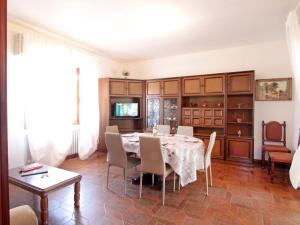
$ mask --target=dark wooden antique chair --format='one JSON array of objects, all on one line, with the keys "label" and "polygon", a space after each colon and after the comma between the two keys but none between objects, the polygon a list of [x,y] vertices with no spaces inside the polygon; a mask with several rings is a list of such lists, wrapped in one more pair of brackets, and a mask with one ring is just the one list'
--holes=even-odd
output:
[{"label": "dark wooden antique chair", "polygon": [[272,152],[277,152],[290,153],[291,151],[286,146],[286,122],[280,123],[276,121],[271,121],[267,123],[266,124],[263,120],[262,123],[262,154],[261,165],[264,166],[265,162],[265,157],[266,151],[269,155]]},{"label": "dark wooden antique chair", "polygon": [[[269,164],[268,171],[271,176],[271,180],[273,180],[275,176],[275,166],[278,165],[285,165],[289,167],[291,166],[293,158],[294,153],[288,152],[269,152]],[[300,144],[300,133],[299,131],[298,142],[298,148]]]}]

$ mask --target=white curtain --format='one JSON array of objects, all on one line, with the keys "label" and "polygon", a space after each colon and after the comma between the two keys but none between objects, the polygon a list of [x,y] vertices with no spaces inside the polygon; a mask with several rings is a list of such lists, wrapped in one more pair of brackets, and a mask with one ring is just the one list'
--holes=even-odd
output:
[{"label": "white curtain", "polygon": [[80,159],[87,159],[97,148],[98,139],[99,133],[99,113],[98,90],[98,85],[99,63],[97,57],[85,54],[82,54],[82,52],[77,52],[78,63],[80,70],[80,103],[79,107],[80,117],[80,130],[79,147],[78,152]]},{"label": "white curtain", "polygon": [[67,156],[72,144],[72,131],[76,113],[76,68],[81,67],[80,84],[80,126],[79,155],[81,159],[85,159],[96,150],[98,134],[98,88],[97,84],[98,66],[97,58],[86,53],[81,52],[77,49],[71,48],[60,42],[48,39],[43,36],[31,34],[24,34],[24,46],[23,59],[24,77],[25,113],[26,128],[29,146],[32,157],[34,161],[56,166],[60,164]]},{"label": "white curtain", "polygon": [[34,161],[52,165],[59,165],[66,157],[70,149],[72,138],[72,123],[74,108],[74,103],[70,100],[74,98],[74,92],[75,78],[70,61],[71,50],[53,41],[44,38],[39,35],[29,34],[24,34],[24,50],[23,54],[24,62],[24,77],[25,113],[26,128],[31,155]]},{"label": "white curtain", "polygon": [[[294,86],[295,84],[294,93],[294,102],[295,106],[294,123],[294,137],[295,143],[298,139],[298,135],[300,122],[299,112],[300,114],[300,31],[299,20],[297,16],[296,9],[295,11],[290,12],[288,16],[286,24],[286,28],[287,38],[290,56],[291,61],[294,75]],[[290,171],[290,179],[293,186],[296,189],[300,187],[300,175],[299,171],[300,167],[300,148],[298,148],[295,153]]]}]

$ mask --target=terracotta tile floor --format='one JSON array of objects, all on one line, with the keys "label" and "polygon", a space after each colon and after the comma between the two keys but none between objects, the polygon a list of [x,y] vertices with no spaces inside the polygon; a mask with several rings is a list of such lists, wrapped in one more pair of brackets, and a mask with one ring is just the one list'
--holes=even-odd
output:
[{"label": "terracotta tile floor", "polygon": [[[204,175],[199,172],[198,181],[183,188],[173,194],[171,177],[167,182],[166,203],[164,207],[161,206],[161,192],[156,188],[144,185],[143,197],[140,201],[138,197],[138,186],[130,183],[128,179],[128,196],[123,195],[122,169],[115,168],[111,169],[109,191],[105,187],[106,161],[106,155],[97,153],[90,160],[82,161],[75,159],[65,161],[61,168],[79,172],[84,176],[81,185],[81,207],[77,212],[73,207],[73,186],[68,187],[49,195],[49,221],[51,225],[70,225],[74,224],[81,225],[167,225],[208,225],[212,224],[221,225],[300,225],[300,193],[293,190],[289,184],[277,182],[271,183],[267,171],[257,167],[245,167],[217,162],[213,162],[213,188],[210,188],[208,198],[204,194]],[[10,191],[11,207],[26,204],[31,205],[39,214],[39,198],[10,184]],[[133,169],[130,174],[133,175],[137,172]]]}]

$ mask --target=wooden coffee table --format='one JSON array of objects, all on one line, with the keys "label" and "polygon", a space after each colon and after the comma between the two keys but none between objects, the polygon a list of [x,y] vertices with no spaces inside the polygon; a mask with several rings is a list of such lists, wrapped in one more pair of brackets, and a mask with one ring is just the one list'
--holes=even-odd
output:
[{"label": "wooden coffee table", "polygon": [[44,174],[34,175],[22,177],[19,172],[19,168],[16,168],[9,170],[9,182],[32,193],[39,195],[41,199],[41,205],[40,203],[41,211],[41,219],[42,225],[48,225],[48,193],[62,188],[75,183],[74,192],[75,192],[74,197],[74,205],[77,209],[79,207],[80,195],[80,187],[81,175],[77,173],[68,171],[61,169],[45,165],[48,169],[48,173]]}]

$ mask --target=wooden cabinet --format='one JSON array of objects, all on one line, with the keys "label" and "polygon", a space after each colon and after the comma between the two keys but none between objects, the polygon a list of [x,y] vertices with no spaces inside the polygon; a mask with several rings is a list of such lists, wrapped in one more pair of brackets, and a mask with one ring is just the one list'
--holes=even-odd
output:
[{"label": "wooden cabinet", "polygon": [[147,95],[156,95],[160,96],[161,94],[161,81],[159,80],[157,81],[148,81],[146,82],[147,88],[146,86],[147,91]]},{"label": "wooden cabinet", "polygon": [[224,95],[225,91],[225,76],[223,75],[217,75],[215,76],[204,76],[202,77],[203,81],[203,95],[207,96],[208,95]]},{"label": "wooden cabinet", "polygon": [[[215,140],[215,143],[212,152],[212,158],[219,159],[223,159],[225,158],[224,143],[224,136],[217,136]],[[208,134],[202,134],[198,135],[194,135],[199,138],[204,142],[205,146],[205,148],[207,148],[209,143],[210,137]]]},{"label": "wooden cabinet", "polygon": [[[102,151],[106,151],[105,138],[105,132],[106,126],[113,125],[117,125],[121,133],[132,132],[143,132],[145,122],[144,119],[145,118],[144,113],[145,109],[144,105],[145,81],[126,79],[119,79],[101,78],[98,83],[99,87],[99,111],[100,117],[99,122],[99,134],[98,149]],[[139,109],[138,116],[133,118],[134,117],[115,117],[114,112],[115,104],[120,102],[121,103],[138,103]]]},{"label": "wooden cabinet", "polygon": [[232,160],[244,162],[252,162],[253,158],[253,146],[254,124],[254,71],[248,71],[244,72],[232,73],[228,74],[227,101],[227,114],[227,130],[226,128],[227,136],[227,143],[226,145],[227,159]]},{"label": "wooden cabinet", "polygon": [[143,81],[133,80],[128,80],[114,79],[110,79],[109,83],[110,87],[110,95],[115,96],[143,96]]},{"label": "wooden cabinet", "polygon": [[163,80],[161,81],[162,85],[162,96],[179,96],[180,90],[180,80],[178,79],[169,79],[167,80]]},{"label": "wooden cabinet", "polygon": [[192,78],[183,78],[182,83],[182,88],[183,90],[182,95],[185,96],[201,95],[201,78],[199,77],[196,77]]},{"label": "wooden cabinet", "polygon": [[223,75],[219,75],[199,76],[195,77],[183,78],[182,86],[183,92],[183,96],[207,96],[220,95],[224,95],[225,93],[225,75],[221,74]]},{"label": "wooden cabinet", "polygon": [[252,162],[253,156],[253,139],[251,138],[232,138],[228,137],[227,140],[227,151],[226,156],[227,154],[227,159],[238,161],[251,162]]},{"label": "wooden cabinet", "polygon": [[110,95],[121,96],[126,96],[127,94],[127,88],[126,81],[124,80],[110,80]]},{"label": "wooden cabinet", "polygon": [[143,83],[140,81],[127,81],[127,86],[128,90],[127,95],[132,96],[142,96],[143,94]]},{"label": "wooden cabinet", "polygon": [[149,96],[153,95],[167,97],[178,97],[180,94],[180,79],[165,79],[161,80],[157,80],[147,81],[147,95]]},{"label": "wooden cabinet", "polygon": [[253,94],[254,76],[253,72],[239,72],[241,73],[236,73],[228,74],[228,94]]},{"label": "wooden cabinet", "polygon": [[182,108],[182,125],[191,125],[195,127],[218,127],[222,128],[225,126],[224,119],[224,109],[222,108]]}]

